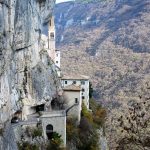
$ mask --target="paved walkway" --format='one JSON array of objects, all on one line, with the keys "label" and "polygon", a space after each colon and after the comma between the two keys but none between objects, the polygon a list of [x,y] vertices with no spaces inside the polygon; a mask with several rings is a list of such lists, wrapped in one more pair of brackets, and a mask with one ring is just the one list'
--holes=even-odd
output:
[{"label": "paved walkway", "polygon": [[24,125],[37,124],[39,122],[37,120],[33,121],[28,120],[26,121],[20,121],[17,123],[11,123],[11,126],[14,127]]}]

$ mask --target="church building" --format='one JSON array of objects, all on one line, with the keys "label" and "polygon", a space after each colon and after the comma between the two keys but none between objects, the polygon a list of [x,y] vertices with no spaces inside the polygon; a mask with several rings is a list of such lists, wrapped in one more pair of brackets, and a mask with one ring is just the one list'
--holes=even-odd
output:
[{"label": "church building", "polygon": [[[63,91],[63,95],[65,99],[67,102],[67,107],[65,110],[65,114],[52,111],[47,114],[45,111],[41,117],[40,117],[42,121],[44,129],[48,127],[48,133],[50,132],[51,134],[52,129],[53,129],[62,135],[64,143],[65,146],[66,142],[66,121],[66,117],[73,117],[77,118],[79,124],[81,117],[82,104],[83,102],[89,111],[89,77],[84,75],[62,75],[60,67],[61,67],[60,60],[60,51],[56,49],[56,39],[55,28],[54,17],[51,17],[51,19],[44,30],[42,31],[44,31],[41,37],[42,39],[42,43],[43,49],[47,51],[49,56],[50,56],[56,67],[56,69],[58,76],[61,80],[61,83]],[[61,128],[61,124],[63,124],[64,128]],[[44,136],[46,137],[46,132],[44,132]],[[62,130],[65,128],[65,131]],[[59,118],[61,117],[62,119]]]},{"label": "church building", "polygon": [[74,75],[66,76],[64,75],[61,80],[62,86],[64,90],[67,86],[73,85],[76,86],[80,86],[81,88],[81,100],[85,105],[87,108],[88,110],[89,108],[89,77],[84,75]]},{"label": "church building", "polygon": [[56,69],[58,76],[61,80],[63,90],[66,86],[72,85],[76,86],[80,86],[81,88],[81,101],[84,102],[84,103],[88,110],[89,108],[89,77],[88,77],[84,75],[73,75],[69,76],[67,75],[63,75],[62,76],[60,66],[61,68],[60,59],[60,51],[56,49],[56,39],[54,18],[53,16],[49,22],[47,29],[48,29],[48,35],[42,35],[43,43],[44,48],[46,49],[49,55],[55,64],[56,65]]}]

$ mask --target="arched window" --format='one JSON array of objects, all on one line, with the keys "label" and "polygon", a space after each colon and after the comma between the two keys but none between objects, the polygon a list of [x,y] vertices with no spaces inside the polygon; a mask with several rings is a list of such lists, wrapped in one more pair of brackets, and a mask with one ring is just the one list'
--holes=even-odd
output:
[{"label": "arched window", "polygon": [[46,134],[48,138],[48,139],[52,139],[53,135],[53,126],[50,124],[46,126]]}]

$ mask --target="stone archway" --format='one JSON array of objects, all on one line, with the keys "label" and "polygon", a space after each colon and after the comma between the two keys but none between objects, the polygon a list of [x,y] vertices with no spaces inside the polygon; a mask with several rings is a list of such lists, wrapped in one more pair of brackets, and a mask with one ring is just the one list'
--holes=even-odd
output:
[{"label": "stone archway", "polygon": [[63,141],[63,144],[65,147],[66,143],[66,113],[63,109],[63,111],[56,111],[44,112],[42,116],[40,116],[40,119],[42,123],[43,133],[44,138],[47,139],[51,139],[51,137],[53,137],[54,132],[59,133],[57,134],[61,135],[61,137]]},{"label": "stone archway", "polygon": [[53,126],[50,124],[49,123],[46,127],[46,134],[48,139],[52,139],[53,133]]}]

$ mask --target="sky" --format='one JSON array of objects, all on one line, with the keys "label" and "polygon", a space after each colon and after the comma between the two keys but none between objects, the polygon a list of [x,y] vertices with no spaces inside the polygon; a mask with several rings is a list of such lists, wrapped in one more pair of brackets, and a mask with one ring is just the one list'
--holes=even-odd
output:
[{"label": "sky", "polygon": [[56,0],[56,3],[66,2],[67,1],[72,1],[70,0]]}]

